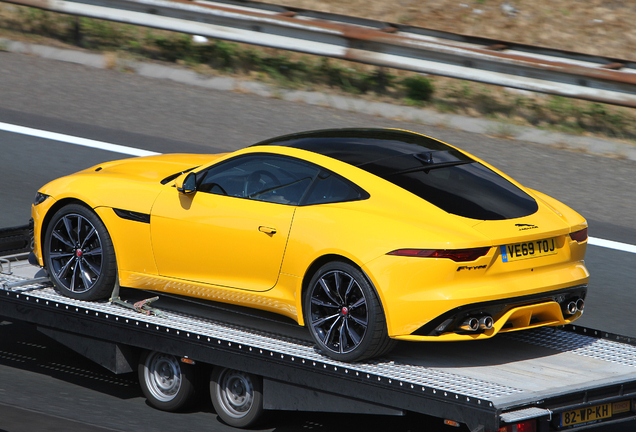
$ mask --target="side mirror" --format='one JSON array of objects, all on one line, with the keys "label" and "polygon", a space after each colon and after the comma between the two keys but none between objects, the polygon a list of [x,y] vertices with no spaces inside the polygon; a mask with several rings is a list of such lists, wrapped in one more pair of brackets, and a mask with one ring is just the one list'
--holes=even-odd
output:
[{"label": "side mirror", "polygon": [[192,194],[196,192],[196,185],[197,181],[196,178],[196,174],[191,172],[186,175],[179,176],[175,181],[175,186],[179,192],[187,195]]}]

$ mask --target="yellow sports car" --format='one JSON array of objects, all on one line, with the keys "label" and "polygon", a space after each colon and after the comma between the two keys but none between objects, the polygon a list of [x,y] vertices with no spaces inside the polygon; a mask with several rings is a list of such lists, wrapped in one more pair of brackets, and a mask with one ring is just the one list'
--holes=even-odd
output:
[{"label": "yellow sports car", "polygon": [[589,276],[583,260],[587,243],[587,224],[584,218],[563,204],[539,192],[524,187],[485,162],[448,144],[413,132],[389,129],[338,129],[299,133],[271,139],[232,153],[212,155],[172,154],[108,162],[51,182],[38,191],[32,210],[34,225],[34,259],[46,269],[57,290],[70,297],[86,300],[107,299],[118,279],[121,286],[167,292],[257,308],[285,315],[306,326],[323,354],[345,361],[361,360],[387,353],[397,340],[420,341],[457,341],[489,338],[498,333],[570,323],[582,315]]}]

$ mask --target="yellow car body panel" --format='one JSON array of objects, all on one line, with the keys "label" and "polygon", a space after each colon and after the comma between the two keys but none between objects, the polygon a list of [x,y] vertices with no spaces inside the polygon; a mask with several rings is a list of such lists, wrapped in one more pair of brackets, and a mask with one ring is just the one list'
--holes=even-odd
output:
[{"label": "yellow car body panel", "polygon": [[232,304],[245,306],[283,315],[295,320],[298,314],[297,303],[294,297],[294,287],[301,284],[299,278],[288,275],[280,275],[279,282],[275,288],[265,292],[256,292],[248,290],[210,284],[198,283],[186,280],[126,271],[121,271],[119,275],[121,285],[126,287],[150,290]]},{"label": "yellow car body panel", "polygon": [[[95,211],[112,236],[121,286],[155,290],[252,307],[279,313],[304,324],[302,298],[314,265],[329,256],[349,261],[362,270],[377,291],[386,319],[389,337],[406,340],[470,340],[490,337],[497,333],[544,325],[560,325],[576,320],[581,312],[564,318],[559,304],[549,298],[536,300],[534,296],[588,283],[590,277],[583,262],[587,241],[577,242],[568,235],[587,227],[585,219],[563,204],[539,192],[530,190],[490,165],[465,152],[461,152],[501,176],[535,199],[539,209],[533,214],[509,220],[479,220],[452,214],[375,174],[335,158],[294,147],[271,145],[250,147],[225,155],[164,155],[104,163],[49,183],[39,191],[51,197],[31,209],[35,225],[35,255],[43,266],[42,248],[48,220],[66,202],[81,202]],[[280,155],[305,161],[334,172],[370,193],[367,199],[302,206],[288,205],[207,193],[186,194],[178,191],[174,183],[182,184],[188,174],[176,175],[184,169],[196,174],[229,159],[251,154]],[[510,299],[520,300],[495,312],[493,328],[476,334],[461,333],[413,334],[434,320],[458,308]],[[397,256],[387,254],[398,249],[449,250],[489,247],[488,253],[470,262],[456,262],[450,259]],[[505,262],[501,249],[522,242],[539,242],[553,240],[557,251],[549,255]],[[149,224],[124,218],[115,213],[117,209],[148,217]]]},{"label": "yellow car body panel", "polygon": [[[502,264],[499,249],[493,247],[487,255],[469,263],[456,263],[447,259],[433,259],[411,258],[406,261],[401,257],[383,256],[366,265],[367,273],[375,276],[374,285],[389,288],[381,291],[385,298],[384,305],[388,323],[389,335],[393,337],[410,334],[428,322],[427,317],[437,317],[445,312],[462,306],[514,297],[522,297],[549,291],[555,291],[569,286],[588,283],[589,274],[582,260],[572,260],[570,248],[575,249],[577,255],[581,256],[581,251],[585,249],[585,245],[562,244],[559,254]],[[468,335],[453,335],[455,341],[463,339]]]},{"label": "yellow car body panel", "polygon": [[478,340],[490,338],[496,334],[548,326],[566,325],[574,321],[580,317],[582,313],[578,312],[569,319],[563,318],[560,305],[555,302],[545,302],[543,303],[526,305],[512,308],[496,317],[492,328],[481,333],[476,333],[460,335],[452,333],[447,333],[437,336],[424,336],[402,335],[394,336],[395,339],[409,341],[443,341],[448,342],[466,340]]},{"label": "yellow car body panel", "polygon": [[[184,280],[256,291],[266,291],[276,286],[295,207],[204,193],[188,195],[181,194],[174,188],[168,188],[159,195],[153,207],[152,241],[159,274]],[[213,274],[209,273],[210,266],[219,269]]]},{"label": "yellow car body panel", "polygon": [[148,214],[159,192],[170,185],[161,185],[160,180],[182,169],[187,169],[197,165],[206,164],[224,155],[206,155],[172,154],[112,161],[97,165],[68,176],[57,179],[42,187],[38,192],[52,197],[37,206],[32,206],[32,216],[35,222],[34,229],[35,254],[42,266],[44,264],[41,251],[42,229],[56,210],[65,202],[81,202],[93,209],[101,208],[98,212],[109,230],[116,230],[118,235],[113,238],[118,258],[118,266],[125,269],[138,268],[149,268],[147,260],[143,259],[140,267],[134,262],[127,261],[135,256],[134,251],[123,251],[120,242],[127,242],[129,234],[134,239],[144,239],[143,248],[150,238],[138,232],[139,227],[131,223],[122,223],[114,213],[105,211],[112,208],[112,203],[117,203],[116,207],[124,210]]}]

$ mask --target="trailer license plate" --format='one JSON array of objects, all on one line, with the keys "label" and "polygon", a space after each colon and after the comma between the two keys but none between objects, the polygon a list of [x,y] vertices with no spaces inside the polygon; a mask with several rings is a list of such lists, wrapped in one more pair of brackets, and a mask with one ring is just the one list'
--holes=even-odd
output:
[{"label": "trailer license plate", "polygon": [[569,411],[561,414],[561,427],[571,426],[579,424],[591,422],[611,417],[612,415],[612,404],[604,404],[596,406]]},{"label": "trailer license plate", "polygon": [[543,256],[552,255],[557,253],[556,241],[555,237],[550,239],[538,240],[534,241],[505,245],[500,246],[502,262],[508,262],[532,258]]}]

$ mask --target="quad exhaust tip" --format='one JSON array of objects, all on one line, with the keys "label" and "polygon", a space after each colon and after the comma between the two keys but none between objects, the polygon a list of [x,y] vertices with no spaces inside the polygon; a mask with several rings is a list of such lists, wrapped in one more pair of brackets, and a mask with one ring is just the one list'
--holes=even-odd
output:
[{"label": "quad exhaust tip", "polygon": [[573,300],[566,304],[564,308],[564,312],[569,315],[573,315],[580,311],[581,312],[585,311],[584,310],[585,303],[583,299],[579,298],[580,299]]},{"label": "quad exhaust tip", "polygon": [[[494,320],[490,314],[478,317],[466,317],[459,327],[459,330],[466,332],[471,332],[484,331],[492,329],[494,325]],[[573,315],[579,312],[584,312],[585,303],[582,298],[576,298],[562,305],[564,315]]]},{"label": "quad exhaust tip", "polygon": [[469,317],[461,324],[460,329],[465,331],[469,331],[473,332],[478,330],[479,328],[479,320],[475,318],[471,317]]},{"label": "quad exhaust tip", "polygon": [[576,303],[577,309],[579,311],[583,312],[585,303],[583,299],[578,299]]},{"label": "quad exhaust tip", "polygon": [[489,330],[493,328],[494,322],[493,318],[490,316],[484,316],[479,319],[479,329],[482,330]]},{"label": "quad exhaust tip", "polygon": [[490,316],[483,316],[479,318],[469,317],[464,320],[460,327],[461,330],[471,332],[475,332],[479,330],[488,330],[493,328],[494,322],[493,318]]}]

